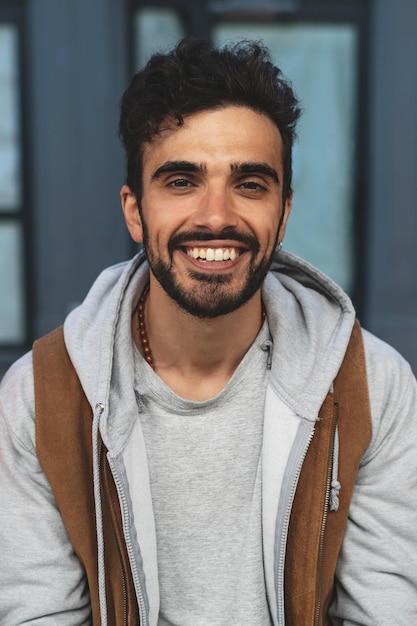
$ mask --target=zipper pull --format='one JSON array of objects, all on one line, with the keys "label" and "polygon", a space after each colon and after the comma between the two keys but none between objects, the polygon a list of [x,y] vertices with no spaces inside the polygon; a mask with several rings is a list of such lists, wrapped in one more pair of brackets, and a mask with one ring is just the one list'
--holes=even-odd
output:
[{"label": "zipper pull", "polygon": [[339,446],[339,436],[337,423],[335,427],[334,437],[333,448],[332,471],[329,500],[329,510],[336,512],[339,507],[339,494],[341,489],[341,485],[338,479]]}]

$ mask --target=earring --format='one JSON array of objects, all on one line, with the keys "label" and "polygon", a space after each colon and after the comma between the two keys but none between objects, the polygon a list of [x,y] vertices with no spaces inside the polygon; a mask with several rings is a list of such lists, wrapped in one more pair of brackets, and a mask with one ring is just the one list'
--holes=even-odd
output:
[{"label": "earring", "polygon": [[282,247],[282,242],[280,242],[276,245],[275,250],[277,253],[281,251]]}]

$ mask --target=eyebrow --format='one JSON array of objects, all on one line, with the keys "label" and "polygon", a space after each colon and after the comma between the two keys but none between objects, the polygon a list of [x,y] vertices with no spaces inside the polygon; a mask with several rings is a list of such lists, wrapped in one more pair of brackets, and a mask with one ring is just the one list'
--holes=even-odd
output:
[{"label": "eyebrow", "polygon": [[157,180],[157,179],[166,174],[177,172],[183,172],[204,173],[208,170],[204,165],[182,160],[176,160],[174,161],[168,161],[158,167],[151,177],[151,181]]},{"label": "eyebrow", "polygon": [[278,174],[274,168],[265,163],[251,162],[247,162],[249,163],[232,164],[231,167],[232,172],[236,173],[249,174],[261,174],[270,177],[275,183],[279,184],[279,179]]},{"label": "eyebrow", "polygon": [[[204,165],[184,160],[176,160],[172,161],[168,161],[157,168],[151,177],[151,181],[154,181],[166,174],[177,172],[206,173],[208,168]],[[270,177],[275,183],[279,184],[279,179],[278,174],[275,169],[265,163],[251,162],[245,162],[243,163],[239,163],[231,164],[231,169],[232,173],[245,174],[261,174]]]}]

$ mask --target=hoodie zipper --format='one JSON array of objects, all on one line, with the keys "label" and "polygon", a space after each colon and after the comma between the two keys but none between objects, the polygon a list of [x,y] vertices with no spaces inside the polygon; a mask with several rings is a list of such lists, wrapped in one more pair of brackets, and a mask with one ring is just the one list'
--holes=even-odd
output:
[{"label": "hoodie zipper", "polygon": [[[103,489],[103,499],[108,511],[110,511],[110,515],[111,525],[112,534],[117,553],[120,569],[121,578],[122,582],[123,594],[123,624],[127,626],[128,622],[127,615],[127,591],[126,574],[121,555],[121,551],[120,546],[115,528],[115,524],[109,503],[108,497],[105,489]],[[102,473],[103,471],[102,460],[104,456],[103,452],[105,448],[103,441],[100,448],[99,457],[99,461]]]},{"label": "hoodie zipper", "polygon": [[[135,589],[137,590],[139,613],[139,624],[145,626],[149,626],[146,603],[136,564],[136,560],[132,557],[134,549],[131,541],[130,532],[124,533],[127,551],[129,558],[132,575]],[[128,512],[129,508],[125,492],[124,487],[111,460],[109,458],[109,462],[117,489],[121,505],[122,519],[125,520],[129,517]]]},{"label": "hoodie zipper", "polygon": [[291,485],[290,497],[289,497],[285,513],[283,525],[284,532],[282,535],[277,562],[277,568],[276,575],[277,585],[276,589],[277,599],[281,596],[281,602],[278,602],[277,612],[278,614],[278,626],[285,626],[284,597],[284,591],[281,595],[279,591],[284,589],[284,581],[285,559],[286,544],[290,517],[294,498],[300,472],[309,447],[314,434],[314,428],[310,433],[307,441],[304,446],[303,450],[298,462]]},{"label": "hoodie zipper", "polygon": [[[104,546],[100,541],[100,536],[103,542],[102,499],[101,494],[106,492],[101,487],[102,459],[105,446],[99,435],[99,426],[100,418],[104,411],[103,403],[96,403],[96,413],[93,420],[93,463],[94,485],[94,496],[96,504],[96,514],[98,549],[99,599],[102,626],[107,626],[107,608],[105,584],[104,557]],[[139,625],[149,626],[144,596],[137,572],[134,560],[130,558],[132,554],[132,547],[129,533],[128,539],[125,535],[126,547],[130,563],[134,585],[138,595]],[[127,515],[128,507],[126,495],[110,458],[108,460],[119,497],[121,506],[122,524]],[[121,566],[123,588],[124,606],[123,610],[125,623],[127,625],[127,595],[126,574]],[[119,562],[121,562],[120,547],[115,536]],[[114,518],[110,514],[113,537],[115,534]],[[108,507],[109,503],[106,497],[105,503]],[[97,445],[100,439],[102,445]]]},{"label": "hoodie zipper", "polygon": [[337,419],[338,418],[337,405],[335,405],[335,409],[333,414],[332,435],[331,439],[332,443],[332,451],[329,458],[328,471],[325,495],[325,501],[320,534],[318,561],[318,568],[316,594],[316,605],[314,621],[314,626],[319,626],[320,613],[321,609],[321,592],[322,588],[323,566],[324,544],[324,539],[329,509],[329,504],[332,476],[332,471],[334,460],[334,440],[336,435]]},{"label": "hoodie zipper", "polygon": [[323,564],[324,535],[327,521],[328,511],[328,503],[330,492],[331,470],[331,466],[329,463],[329,469],[325,497],[325,503],[320,534],[318,562],[317,591],[316,592],[316,605],[314,621],[314,626],[319,626],[319,622],[321,606],[321,590],[322,586]]},{"label": "hoodie zipper", "polygon": [[100,458],[101,452],[101,447],[99,443],[100,438],[99,433],[100,420],[105,408],[102,403],[96,403],[92,427],[93,470],[94,497],[96,514],[97,540],[98,587],[99,593],[100,621],[103,626],[107,626],[107,608],[104,558],[104,541],[102,511],[101,486],[101,462]]}]

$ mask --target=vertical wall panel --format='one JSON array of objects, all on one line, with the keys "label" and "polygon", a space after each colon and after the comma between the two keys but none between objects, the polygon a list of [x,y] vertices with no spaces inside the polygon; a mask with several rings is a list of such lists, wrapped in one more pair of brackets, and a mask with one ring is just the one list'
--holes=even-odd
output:
[{"label": "vertical wall panel", "polygon": [[30,46],[28,51],[31,62],[30,82],[32,143],[30,156],[34,214],[34,252],[36,256],[36,291],[37,299],[35,335],[44,333],[63,321],[68,310],[83,298],[95,277],[106,266],[129,257],[130,246],[121,212],[118,191],[124,180],[124,162],[117,132],[119,101],[127,82],[128,50],[125,1],[117,0],[30,0],[29,7]]},{"label": "vertical wall panel", "polygon": [[370,180],[366,291],[365,296],[366,324],[373,331],[399,349],[410,361],[417,372],[417,121],[417,71],[414,63],[417,58],[417,3],[413,0],[376,0],[373,27],[373,39],[371,100],[369,123],[371,142],[369,166]]}]

